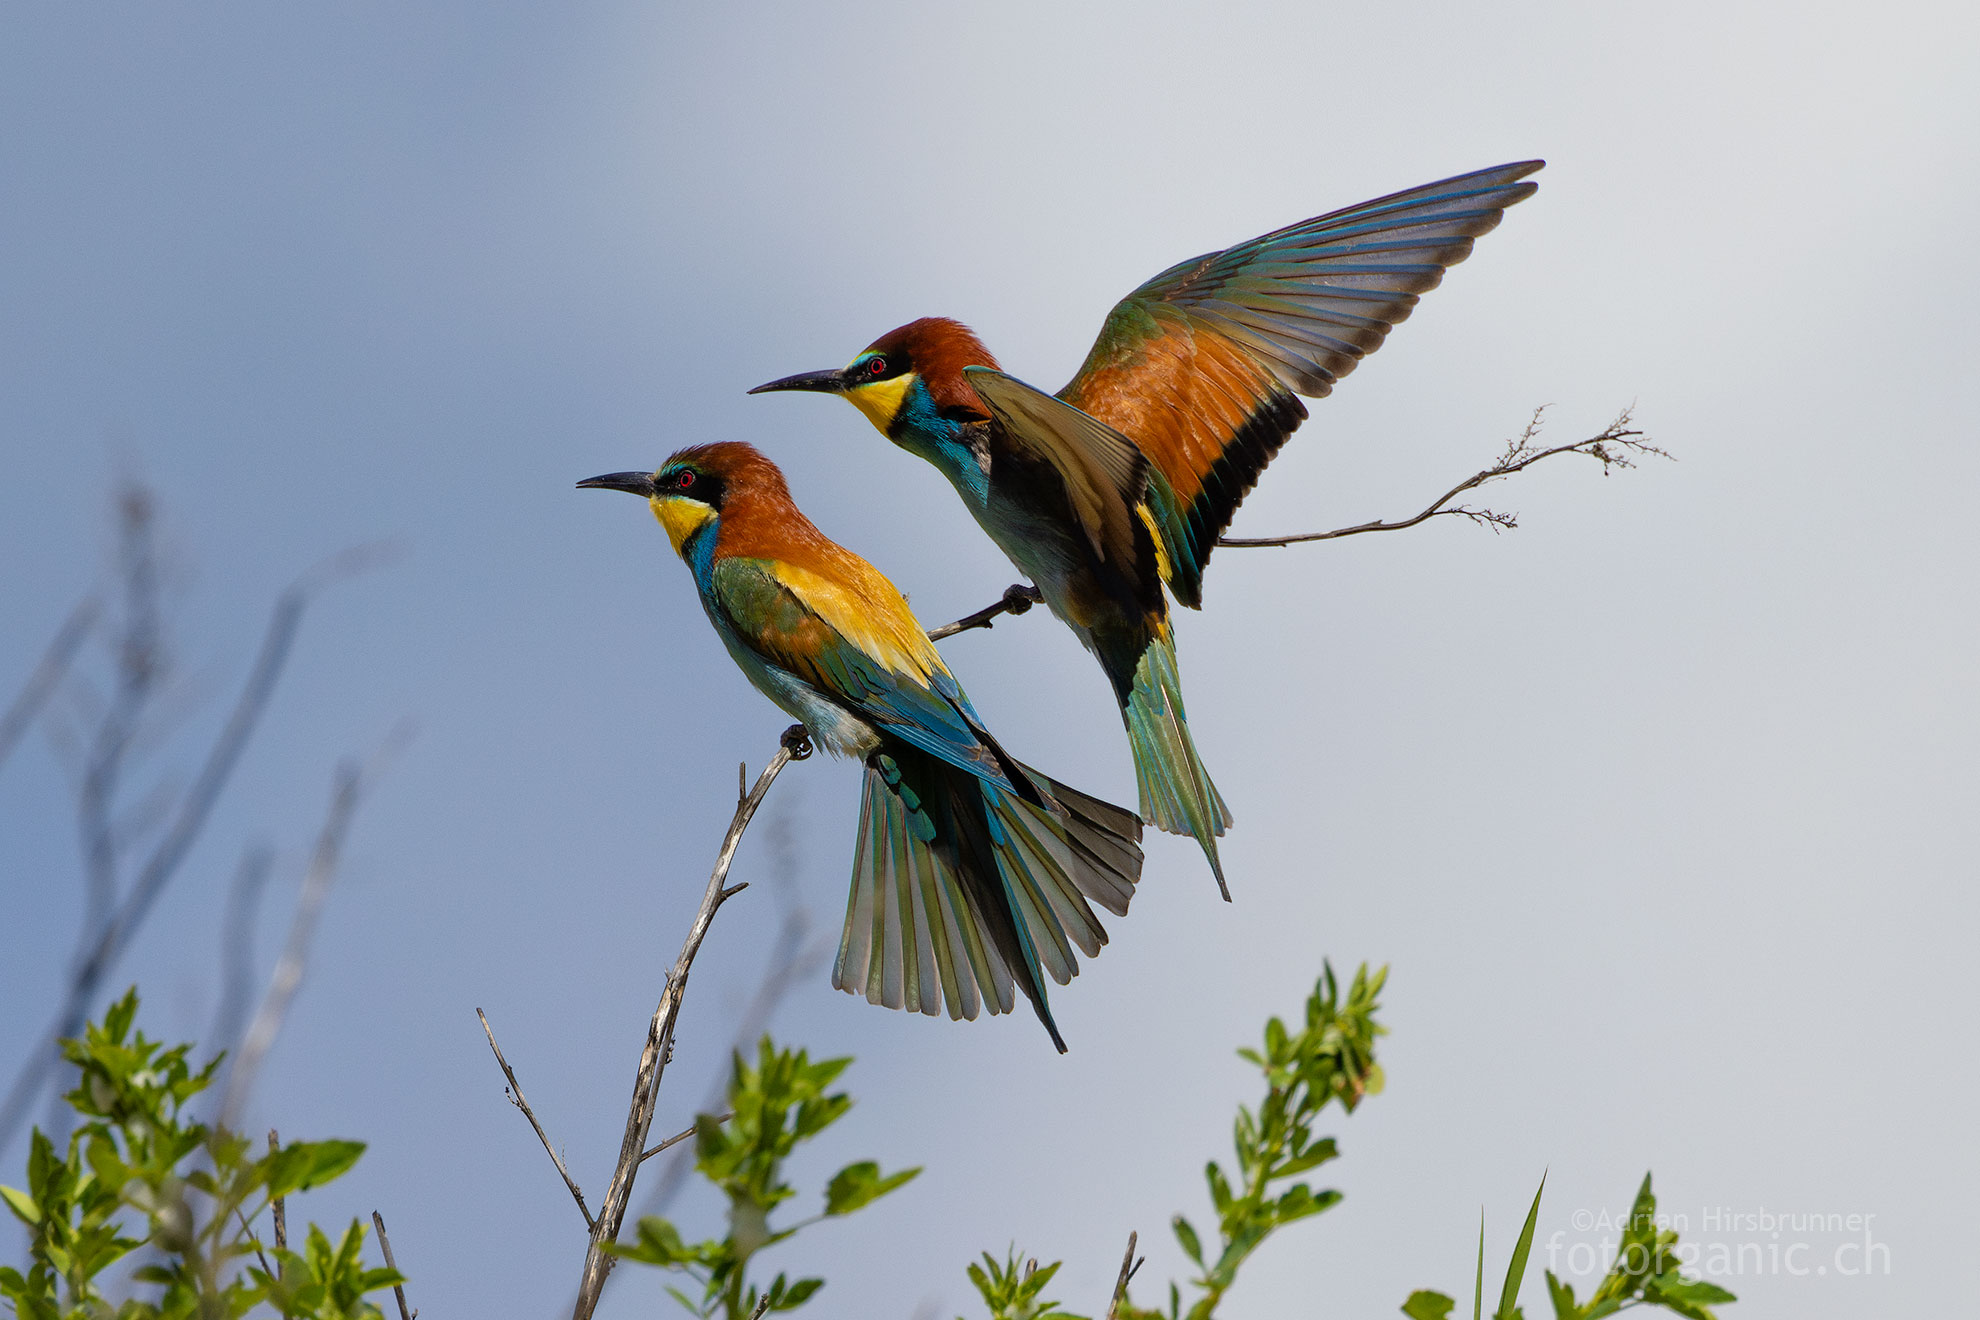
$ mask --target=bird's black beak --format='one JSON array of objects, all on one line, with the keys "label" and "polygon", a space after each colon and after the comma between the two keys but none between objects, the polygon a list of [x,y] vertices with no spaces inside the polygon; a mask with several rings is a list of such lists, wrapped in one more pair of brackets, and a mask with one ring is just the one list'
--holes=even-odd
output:
[{"label": "bird's black beak", "polygon": [[847,389],[843,370],[823,370],[796,374],[760,385],[748,391],[749,394],[791,390],[833,393],[841,393]]},{"label": "bird's black beak", "polygon": [[597,488],[623,491],[648,498],[655,494],[652,472],[629,471],[601,475],[577,482],[577,488]]}]

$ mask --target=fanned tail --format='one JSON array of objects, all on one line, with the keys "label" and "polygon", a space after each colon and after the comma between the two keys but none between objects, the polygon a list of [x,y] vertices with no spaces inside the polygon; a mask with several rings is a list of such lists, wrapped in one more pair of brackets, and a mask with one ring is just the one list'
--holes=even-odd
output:
[{"label": "fanned tail", "polygon": [[832,984],[881,1005],[962,1019],[1014,1010],[1014,988],[1023,991],[1061,1053],[1066,1047],[1048,1008],[1046,975],[1063,986],[1078,972],[1076,952],[1095,957],[1108,939],[1091,903],[1125,916],[1141,868],[1140,822],[1133,814],[1026,770],[1057,811],[1043,810],[912,747],[890,746],[868,759],[852,885]]},{"label": "fanned tail", "polygon": [[1165,629],[1153,638],[1136,663],[1133,682],[1123,712],[1135,766],[1142,818],[1166,831],[1194,836],[1206,855],[1225,901],[1230,899],[1215,841],[1231,824],[1231,814],[1198,757],[1187,725],[1172,634]]}]

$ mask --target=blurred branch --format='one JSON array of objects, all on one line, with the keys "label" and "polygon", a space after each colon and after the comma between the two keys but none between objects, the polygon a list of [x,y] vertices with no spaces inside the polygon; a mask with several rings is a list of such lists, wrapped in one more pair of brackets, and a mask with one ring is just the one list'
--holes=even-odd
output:
[{"label": "blurred branch", "polygon": [[130,745],[164,668],[152,499],[143,487],[130,482],[118,492],[119,564],[124,603],[122,624],[115,642],[117,681],[115,694],[91,741],[78,797],[78,826],[85,867],[86,903],[78,954],[92,933],[104,927],[116,900],[118,860],[116,833],[110,819]]},{"label": "blurred branch", "polygon": [[745,830],[779,774],[790,762],[808,757],[812,750],[803,725],[792,725],[782,736],[778,750],[734,812],[695,918],[652,1017],[636,1075],[633,1098],[617,1163],[588,1245],[572,1320],[590,1320],[615,1259],[603,1248],[617,1239],[651,1127],[660,1079],[671,1052],[675,1025],[691,967],[718,908],[744,886],[725,887],[726,877]]},{"label": "blurred branch", "polygon": [[0,718],[0,765],[4,762],[56,690],[96,623],[102,607],[102,600],[92,595],[79,602],[58,631],[22,689]]},{"label": "blurred branch", "polygon": [[1376,520],[1329,531],[1260,538],[1222,537],[1216,543],[1223,547],[1278,547],[1412,527],[1438,516],[1458,516],[1502,530],[1517,527],[1517,515],[1450,503],[1464,493],[1511,476],[1558,454],[1578,454],[1599,460],[1605,476],[1613,469],[1635,468],[1635,459],[1644,456],[1672,458],[1667,452],[1648,443],[1641,432],[1629,428],[1634,408],[1625,408],[1600,434],[1567,444],[1543,448],[1537,445],[1546,407],[1537,408],[1518,438],[1511,439],[1493,464],[1458,483],[1415,516],[1395,521]]},{"label": "blurred branch", "polygon": [[244,854],[231,887],[222,932],[223,985],[208,1044],[212,1050],[234,1053],[246,1024],[254,977],[253,950],[260,901],[273,868],[274,851],[265,845],[257,845]]},{"label": "blurred branch", "polygon": [[261,1063],[278,1034],[303,977],[309,948],[321,910],[341,858],[343,846],[364,790],[379,776],[385,763],[408,736],[404,726],[394,731],[365,767],[347,762],[337,770],[331,803],[306,872],[287,941],[271,977],[269,987],[229,1072],[216,1126],[234,1131]]},{"label": "blurred branch", "polygon": [[515,1073],[504,1056],[483,1010],[477,1007],[476,1012],[498,1063],[508,1082],[507,1097],[521,1111],[532,1127],[573,1197],[588,1231],[594,1229],[595,1221],[586,1204],[582,1193],[524,1096]]},{"label": "blurred branch", "polygon": [[[51,1024],[24,1061],[0,1106],[0,1148],[7,1147],[44,1083],[60,1060],[58,1041],[79,1035],[93,1000],[104,979],[129,946],[156,899],[176,873],[199,836],[261,718],[282,673],[308,603],[323,586],[379,563],[390,548],[377,542],[345,550],[304,573],[276,600],[258,655],[233,708],[167,830],[119,904],[85,924],[64,1001]],[[79,809],[84,822],[85,852],[91,859],[93,895],[98,883],[93,847],[100,827],[105,844],[111,843],[106,827],[91,824],[107,818],[108,792],[96,804],[91,783],[99,753],[128,741],[128,731],[117,739],[106,739],[102,731],[120,720],[116,702],[99,730]],[[121,662],[128,676],[133,654],[127,627]],[[113,782],[117,763],[111,760],[106,773]],[[109,860],[114,886],[114,852]]]}]

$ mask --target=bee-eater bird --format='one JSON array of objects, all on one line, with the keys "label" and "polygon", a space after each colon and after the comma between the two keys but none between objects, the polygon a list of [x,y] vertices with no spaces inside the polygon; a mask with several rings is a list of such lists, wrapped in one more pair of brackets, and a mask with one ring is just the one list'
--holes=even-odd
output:
[{"label": "bee-eater bird", "polygon": [[826,538],[794,505],[780,469],[750,445],[720,443],[682,449],[654,472],[620,472],[586,479],[579,487],[622,490],[643,496],[693,576],[703,608],[726,648],[750,682],[833,754],[860,759],[866,768],[851,892],[832,984],[885,1006],[973,1020],[981,1003],[992,1014],[1013,1010],[1013,984],[1026,995],[1060,1053],[1067,1049],[1049,1010],[1044,974],[1065,985],[1077,971],[1075,948],[1093,958],[1108,939],[1088,900],[1124,916],[1141,870],[1141,823],[1134,814],[1069,788],[1017,762],[989,734],[896,587],[869,563]]},{"label": "bee-eater bird", "polygon": [[1143,819],[1199,841],[1228,900],[1215,841],[1232,819],[1195,750],[1187,724],[1163,583],[1182,605],[1201,608],[1201,573],[1241,500],[1307,413],[1297,396],[1322,397],[1409,314],[1421,295],[1538,185],[1521,181],[1545,162],[1526,161],[1483,170],[1345,208],[1179,264],[1141,285],[1113,308],[1077,375],[1054,397],[1007,376],[973,332],[954,320],[924,317],[883,335],[843,368],[788,376],[750,391],[804,390],[843,394],[898,446],[938,467],[978,522],[1099,661],[1113,686],[1132,747]]}]

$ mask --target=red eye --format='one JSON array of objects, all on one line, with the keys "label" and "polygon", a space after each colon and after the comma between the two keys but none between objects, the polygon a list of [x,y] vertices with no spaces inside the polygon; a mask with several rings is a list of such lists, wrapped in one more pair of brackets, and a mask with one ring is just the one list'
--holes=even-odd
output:
[{"label": "red eye", "polygon": [[886,374],[887,369],[887,360],[881,356],[876,356],[868,360],[866,370],[869,375],[876,377]]},{"label": "red eye", "polygon": [[677,489],[684,490],[690,489],[695,483],[695,474],[689,470],[683,470],[676,477],[674,483]]}]

